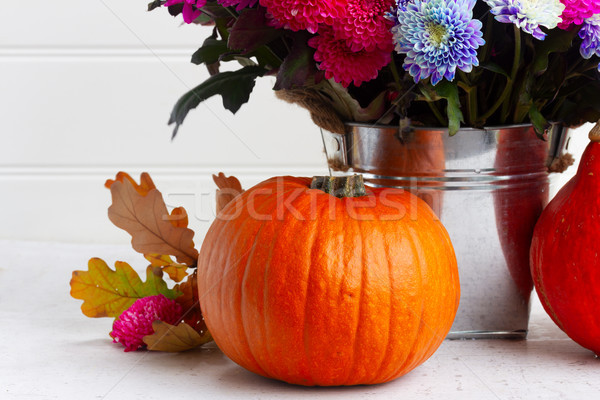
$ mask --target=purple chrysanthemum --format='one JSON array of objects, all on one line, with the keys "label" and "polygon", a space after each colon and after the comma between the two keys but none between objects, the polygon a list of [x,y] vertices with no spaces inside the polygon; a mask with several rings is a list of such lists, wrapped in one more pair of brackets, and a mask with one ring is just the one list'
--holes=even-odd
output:
[{"label": "purple chrysanthemum", "polygon": [[[583,25],[578,34],[582,41],[580,48],[580,52],[583,58],[588,59],[592,57],[593,55],[600,56],[600,14],[597,14],[589,18],[585,19]],[[600,72],[600,63],[598,69]]]},{"label": "purple chrysanthemum", "polygon": [[164,6],[171,6],[177,4],[183,3],[183,9],[182,11],[184,22],[189,24],[193,22],[197,18],[201,15],[200,8],[206,5],[207,0],[167,0]]},{"label": "purple chrysanthemum", "polygon": [[477,0],[415,0],[408,3],[405,10],[399,8],[397,13],[398,23],[392,30],[395,44],[395,49],[399,54],[407,54],[403,66],[417,82],[431,76],[431,82],[434,86],[442,79],[453,80],[457,68],[465,72],[470,72],[473,66],[480,65],[477,56],[477,48],[485,43],[481,30],[482,24],[479,20],[473,19],[472,10]]},{"label": "purple chrysanthemum", "polygon": [[167,298],[163,295],[157,295],[138,299],[113,322],[113,330],[109,333],[114,342],[124,344],[126,352],[136,350],[145,346],[142,337],[153,334],[152,321],[159,320],[171,324],[176,324],[181,317],[182,311],[181,306],[176,302]]},{"label": "purple chrysanthemum", "polygon": [[551,29],[555,28],[562,20],[561,15],[565,7],[559,0],[484,0],[491,8],[490,12],[495,15],[495,19],[503,23],[513,23],[523,31],[530,34],[537,39],[544,40],[546,35],[540,27],[544,27]]}]

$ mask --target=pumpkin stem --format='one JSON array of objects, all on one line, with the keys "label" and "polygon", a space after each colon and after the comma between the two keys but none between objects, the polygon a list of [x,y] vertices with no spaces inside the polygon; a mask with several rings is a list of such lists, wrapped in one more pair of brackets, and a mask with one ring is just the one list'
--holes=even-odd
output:
[{"label": "pumpkin stem", "polygon": [[589,134],[589,139],[593,142],[600,142],[600,121],[598,121],[594,127],[591,130]]},{"label": "pumpkin stem", "polygon": [[358,174],[350,176],[314,176],[310,188],[313,189],[318,189],[324,191],[324,192],[339,198],[350,197],[359,197],[367,195],[364,183],[363,176]]}]

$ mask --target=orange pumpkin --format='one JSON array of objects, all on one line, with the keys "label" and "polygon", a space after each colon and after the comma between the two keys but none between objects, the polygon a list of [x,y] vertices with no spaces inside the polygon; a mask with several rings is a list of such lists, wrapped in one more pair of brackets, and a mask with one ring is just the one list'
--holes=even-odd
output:
[{"label": "orange pumpkin", "polygon": [[220,349],[235,362],[257,374],[301,385],[340,385],[373,384],[389,381],[408,372],[429,358],[439,346],[451,327],[459,303],[459,283],[455,255],[447,232],[425,202],[405,191],[394,189],[368,189],[368,194],[357,197],[335,197],[319,189],[311,189],[310,178],[278,177],[263,182],[241,194],[224,208],[210,228],[203,243],[198,262],[199,296],[207,325]]},{"label": "orange pumpkin", "polygon": [[530,252],[531,271],[536,290],[546,311],[559,327],[576,342],[600,355],[600,262],[598,238],[600,231],[600,123],[590,133],[591,140],[582,156],[577,173],[556,195],[544,210],[535,227]]}]

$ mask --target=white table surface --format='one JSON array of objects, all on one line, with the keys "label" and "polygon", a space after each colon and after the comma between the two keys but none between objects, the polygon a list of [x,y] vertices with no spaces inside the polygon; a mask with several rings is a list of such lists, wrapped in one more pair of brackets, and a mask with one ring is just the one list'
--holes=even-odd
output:
[{"label": "white table surface", "polygon": [[73,269],[87,269],[87,260],[93,256],[102,257],[111,267],[116,260],[130,261],[135,269],[143,269],[146,261],[127,246],[106,246],[0,241],[0,399],[213,399],[228,398],[261,399],[330,398],[358,399],[369,398],[431,399],[600,399],[600,361],[592,353],[573,342],[560,331],[546,315],[536,299],[532,309],[529,338],[521,341],[499,340],[446,341],[429,360],[405,376],[386,384],[371,386],[324,388],[309,388],[290,385],[261,377],[245,370],[232,362],[213,345],[183,353],[171,354],[142,351],[125,353],[120,345],[113,344],[109,336],[112,319],[89,319],[80,312],[81,301],[69,297],[69,282]]}]

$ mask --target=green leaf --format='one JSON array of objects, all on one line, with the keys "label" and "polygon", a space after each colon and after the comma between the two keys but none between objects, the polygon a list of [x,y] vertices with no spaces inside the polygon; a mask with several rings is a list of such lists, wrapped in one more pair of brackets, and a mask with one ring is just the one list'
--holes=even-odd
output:
[{"label": "green leaf", "polygon": [[456,84],[445,80],[443,80],[434,87],[438,96],[447,100],[447,106],[446,113],[448,118],[449,126],[448,124],[449,134],[452,136],[459,131],[461,122],[464,122],[464,118],[460,108],[460,102],[458,88]]},{"label": "green leaf", "polygon": [[194,64],[199,65],[203,63],[207,65],[213,64],[219,61],[222,54],[230,52],[226,42],[226,41],[213,38],[215,37],[210,37],[205,40],[203,44],[192,56],[191,62]]},{"label": "green leaf", "polygon": [[548,67],[548,61],[551,53],[561,52],[565,52],[569,50],[572,42],[578,30],[573,29],[569,31],[558,29],[554,29],[546,36],[545,40],[535,46],[535,54],[531,71],[535,74],[545,71]]},{"label": "green leaf", "polygon": [[148,11],[151,11],[162,6],[165,2],[164,0],[154,0],[148,4]]},{"label": "green leaf", "polygon": [[248,66],[236,71],[232,71],[222,72],[212,76],[195,88],[183,95],[178,101],[173,109],[169,120],[169,124],[176,124],[173,134],[174,137],[190,110],[195,108],[202,102],[215,95],[221,95],[223,100],[224,107],[235,114],[243,104],[247,102],[255,84],[255,79],[264,75],[268,71],[262,67],[256,66]]},{"label": "green leaf", "polygon": [[149,266],[146,271],[146,282],[142,281],[136,272],[126,262],[116,262],[114,271],[102,260],[98,258],[91,258],[88,264],[88,271],[73,271],[71,282],[71,296],[85,301],[81,307],[83,313],[89,317],[117,317],[134,303],[137,299],[160,294],[173,300],[182,293],[168,288],[166,283],[162,278],[163,274],[160,268]]},{"label": "green leaf", "polygon": [[273,88],[275,90],[290,89],[296,86],[303,86],[316,71],[315,64],[313,58],[315,50],[306,45],[309,34],[297,36],[290,51],[289,55],[285,58],[278,71],[276,82]]},{"label": "green leaf", "polygon": [[538,137],[542,138],[545,132],[549,125],[548,121],[544,117],[540,112],[535,104],[532,102],[528,112],[530,120],[533,125],[535,130]]},{"label": "green leaf", "polygon": [[201,9],[202,12],[210,16],[214,19],[233,19],[233,16],[231,15],[229,10],[216,2],[212,1],[208,1]]},{"label": "green leaf", "polygon": [[228,47],[231,49],[239,50],[246,54],[251,52],[262,46],[267,44],[281,36],[284,30],[274,28],[269,25],[265,13],[266,10],[262,8],[256,9],[246,8],[240,15],[230,30],[228,41]]},{"label": "green leaf", "polygon": [[510,77],[508,73],[499,65],[493,62],[489,61],[489,62],[482,63],[481,62],[480,67],[484,69],[504,76],[509,79],[510,79]]}]

